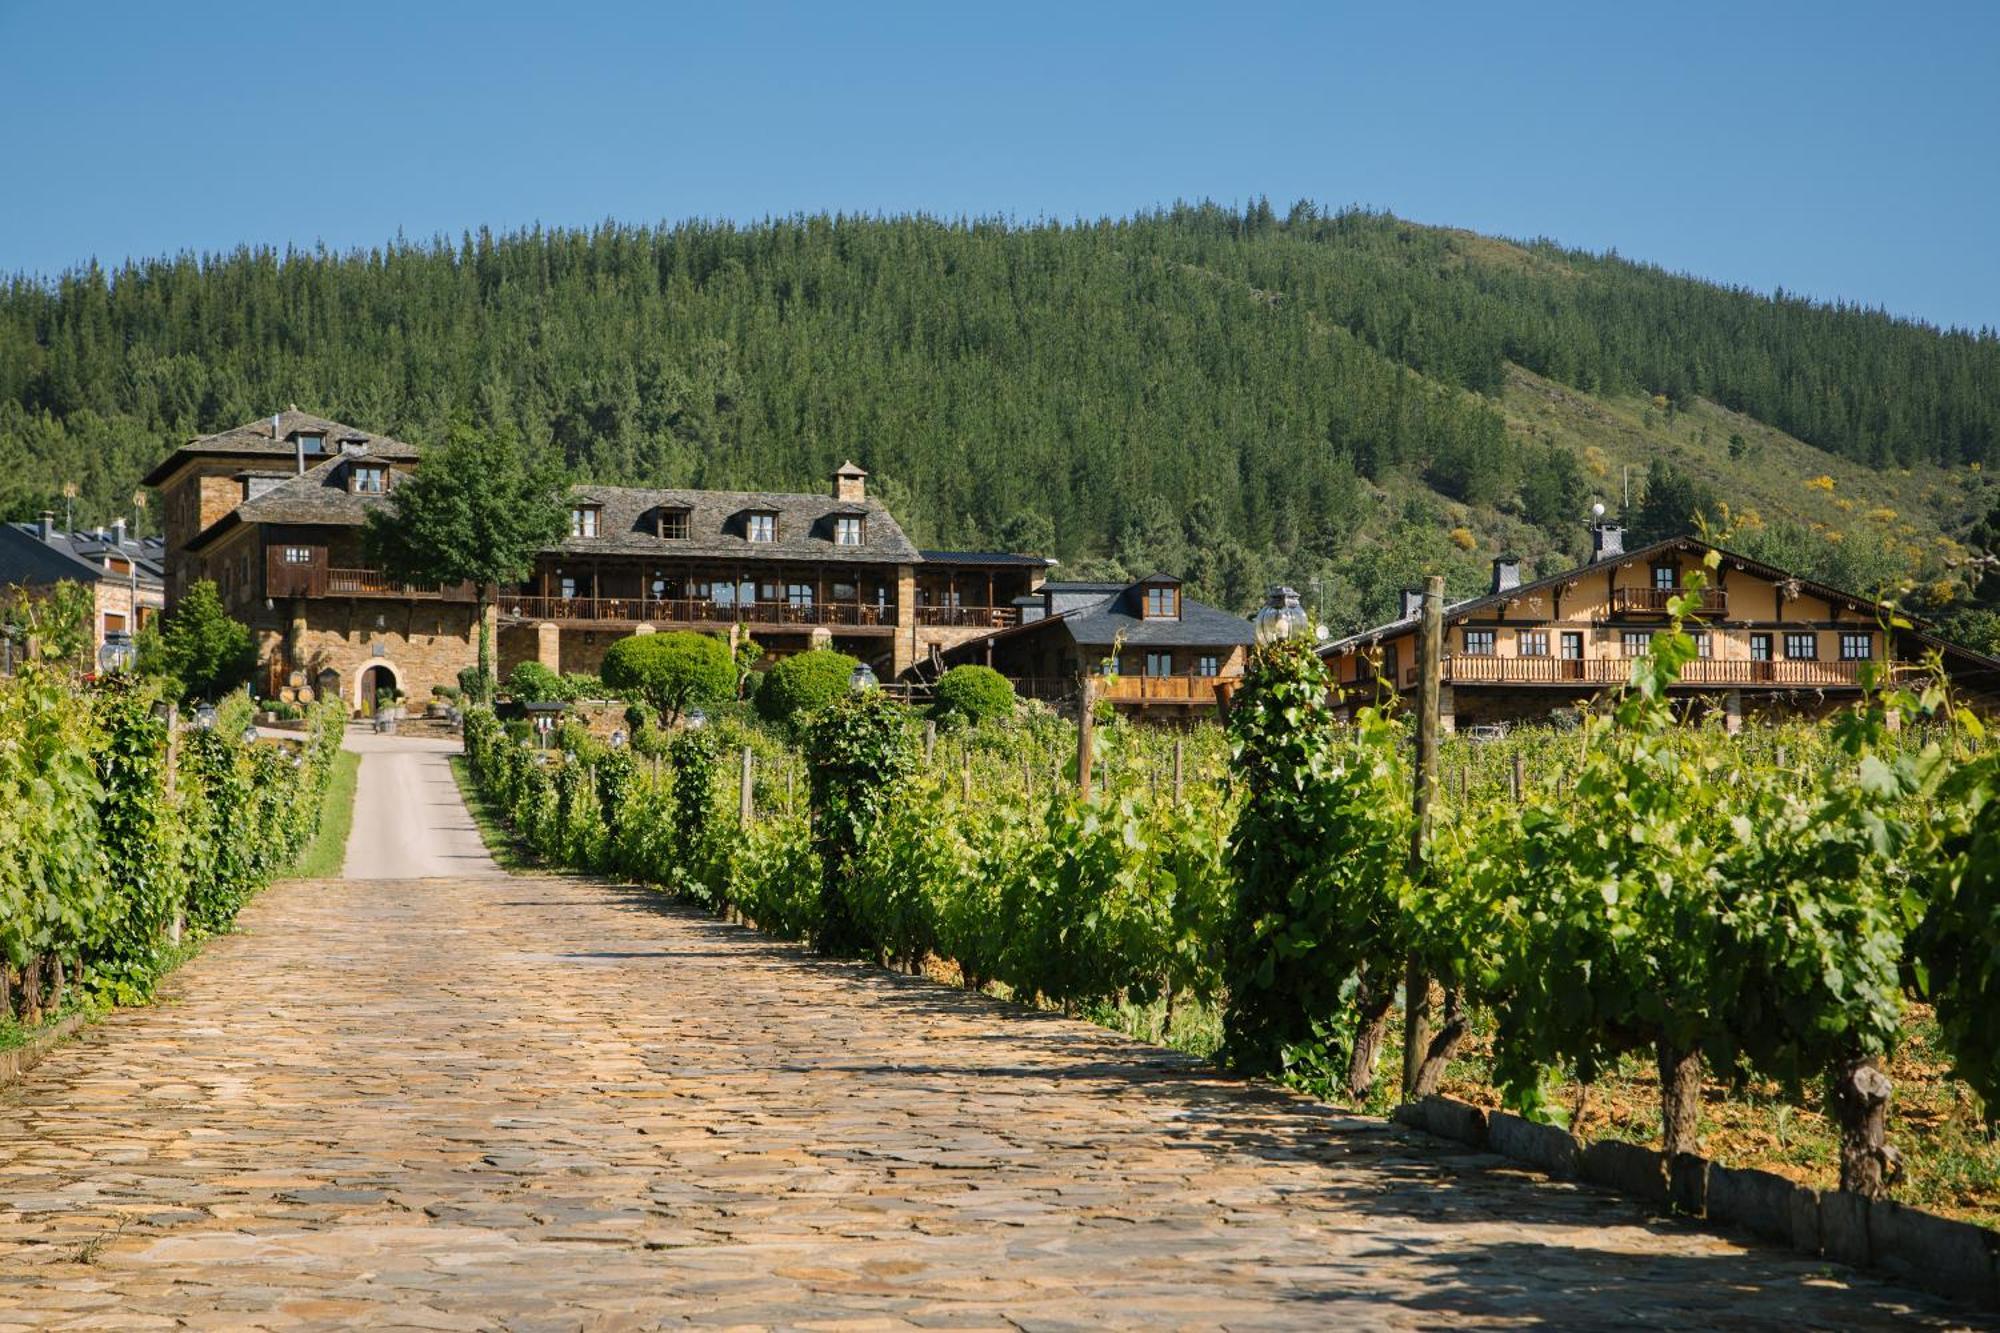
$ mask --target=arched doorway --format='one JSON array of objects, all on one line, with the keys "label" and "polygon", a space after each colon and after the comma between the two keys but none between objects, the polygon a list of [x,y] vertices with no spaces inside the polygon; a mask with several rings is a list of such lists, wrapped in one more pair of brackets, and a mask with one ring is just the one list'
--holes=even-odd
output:
[{"label": "arched doorway", "polygon": [[374,663],[363,669],[357,679],[356,706],[364,716],[376,716],[387,695],[391,696],[400,689],[400,683],[394,667],[385,663]]}]

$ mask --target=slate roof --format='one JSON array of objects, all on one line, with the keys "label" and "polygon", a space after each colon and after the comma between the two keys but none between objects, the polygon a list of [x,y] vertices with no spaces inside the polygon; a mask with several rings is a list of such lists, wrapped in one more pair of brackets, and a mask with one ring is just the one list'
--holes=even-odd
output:
[{"label": "slate roof", "polygon": [[[601,508],[597,537],[567,537],[555,548],[569,555],[622,554],[684,558],[753,558],[843,563],[922,563],[923,558],[888,511],[878,500],[842,501],[823,494],[637,488],[582,484],[572,487],[572,502],[594,502]],[[863,516],[863,544],[856,546],[835,545],[832,519],[839,514]],[[776,542],[749,542],[744,517],[759,511],[778,515]],[[656,518],[663,509],[688,512],[689,537],[668,539],[657,536]]]},{"label": "slate roof", "polygon": [[344,444],[362,444],[370,454],[388,459],[410,460],[419,457],[417,446],[294,409],[276,414],[280,425],[274,439],[269,416],[217,433],[196,438],[181,446],[144,477],[144,485],[156,485],[188,458],[197,456],[218,457],[240,456],[247,461],[262,460],[275,464],[295,462],[296,450],[292,437],[299,434],[319,434],[325,437],[325,455],[307,455],[309,465],[319,458],[337,454]]},{"label": "slate roof", "polygon": [[347,470],[351,465],[381,461],[371,454],[363,457],[328,457],[302,475],[296,475],[251,497],[188,543],[188,550],[200,549],[225,532],[246,523],[327,526],[361,526],[370,510],[387,503],[387,495],[357,495],[348,490]]},{"label": "slate roof", "polygon": [[106,579],[126,580],[129,576],[107,570],[102,561],[113,552],[133,561],[141,587],[163,587],[164,540],[157,537],[116,541],[112,530],[100,535],[94,531],[53,532],[51,540],[44,541],[37,523],[0,523],[0,585],[44,585],[60,581],[91,582]]},{"label": "slate roof", "polygon": [[1246,647],[1254,642],[1254,625],[1248,619],[1182,596],[1178,620],[1148,619],[1142,615],[1144,586],[1162,581],[1158,576],[1132,583],[1044,583],[1045,605],[1054,605],[1057,596],[1073,597],[1088,589],[1104,590],[1097,598],[956,646],[944,654],[947,660],[974,652],[988,642],[1028,635],[1062,632],[1081,648],[1106,648],[1122,634],[1127,647]]}]

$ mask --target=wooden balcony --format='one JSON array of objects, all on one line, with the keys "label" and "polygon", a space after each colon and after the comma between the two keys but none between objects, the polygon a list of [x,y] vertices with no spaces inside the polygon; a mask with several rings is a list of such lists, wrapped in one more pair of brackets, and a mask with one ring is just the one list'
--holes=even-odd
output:
[{"label": "wooden balcony", "polygon": [[1216,702],[1218,686],[1224,678],[1217,676],[1182,675],[1152,676],[1140,674],[1095,677],[1091,678],[1096,697],[1118,704],[1173,704],[1195,706],[1212,706]]},{"label": "wooden balcony", "polygon": [[[271,547],[266,549],[265,596],[275,598],[306,597],[339,597],[470,602],[476,600],[474,587],[470,582],[446,585],[398,583],[378,570],[358,567],[338,567],[328,564],[326,547]],[[287,559],[288,554],[306,552],[306,560]]]},{"label": "wooden balcony", "polygon": [[1008,606],[919,606],[914,609],[915,624],[921,627],[953,627],[995,630],[1009,628],[1019,623],[1019,608]]},{"label": "wooden balcony", "polygon": [[893,633],[896,627],[896,607],[849,603],[794,604],[786,602],[720,603],[707,599],[665,599],[605,597],[502,596],[498,603],[502,614],[513,619],[562,624],[622,626],[641,625],[712,628],[734,625],[843,629],[860,633]]},{"label": "wooden balcony", "polygon": [[[1643,587],[1623,587],[1612,590],[1611,609],[1613,615],[1668,615],[1670,600],[1689,594],[1690,590]],[[1728,598],[1725,589],[1706,587],[1700,591],[1696,614],[1705,618],[1726,616],[1728,608]]]},{"label": "wooden balcony", "polygon": [[[1580,686],[1603,687],[1622,685],[1630,679],[1632,659],[1613,657],[1578,659],[1454,655],[1443,662],[1443,681],[1456,685]],[[1858,689],[1862,668],[1871,664],[1860,661],[1695,659],[1684,666],[1678,685],[1687,688],[1743,687],[1789,689]],[[1407,691],[1417,686],[1415,666],[1405,668],[1403,687]],[[1878,664],[1901,670],[1902,664]]]},{"label": "wooden balcony", "polygon": [[410,599],[430,599],[467,602],[475,601],[474,587],[470,582],[446,585],[434,584],[406,584],[393,581],[379,571],[363,568],[329,567],[326,571],[326,595],[333,596]]}]

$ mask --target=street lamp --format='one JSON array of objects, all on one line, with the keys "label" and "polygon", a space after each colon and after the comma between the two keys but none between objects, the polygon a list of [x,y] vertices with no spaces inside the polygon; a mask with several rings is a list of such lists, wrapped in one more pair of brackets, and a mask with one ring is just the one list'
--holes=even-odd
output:
[{"label": "street lamp", "polygon": [[849,687],[852,692],[859,694],[877,688],[879,683],[876,675],[866,663],[857,663],[850,675]]},{"label": "street lamp", "polygon": [[706,725],[707,719],[705,711],[698,707],[689,708],[684,717],[684,726],[689,729],[699,730]]},{"label": "street lamp", "polygon": [[195,708],[194,715],[194,722],[197,729],[204,731],[212,731],[217,721],[217,711],[214,705],[210,703],[202,703]]},{"label": "street lamp", "polygon": [[1255,620],[1255,637],[1258,644],[1267,645],[1289,638],[1301,636],[1308,632],[1309,620],[1294,589],[1288,586],[1278,585],[1270,589],[1265,606],[1258,611]]},{"label": "street lamp", "polygon": [[99,665],[105,673],[119,673],[130,669],[136,657],[136,650],[129,635],[120,634],[108,636],[98,655]]}]

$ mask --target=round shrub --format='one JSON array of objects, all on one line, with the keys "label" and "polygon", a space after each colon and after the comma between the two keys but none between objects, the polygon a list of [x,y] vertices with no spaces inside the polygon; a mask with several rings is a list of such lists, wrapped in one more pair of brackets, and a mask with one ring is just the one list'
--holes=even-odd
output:
[{"label": "round shrub", "polygon": [[988,666],[967,664],[949,668],[939,679],[935,687],[934,714],[941,721],[953,721],[976,725],[983,722],[1012,715],[1016,698],[1013,686],[1003,675]]},{"label": "round shrub", "polygon": [[600,672],[604,685],[645,701],[665,715],[674,717],[693,705],[718,703],[733,697],[738,676],[727,643],[721,639],[692,632],[682,632],[632,636],[617,641],[607,649]]},{"label": "round shrub", "polygon": [[832,649],[815,649],[779,660],[766,673],[755,699],[759,715],[772,722],[789,722],[817,710],[849,689],[851,673],[858,664],[855,658]]},{"label": "round shrub", "polygon": [[517,703],[560,702],[564,697],[563,681],[558,674],[536,660],[525,660],[516,665],[506,677],[506,691]]}]

